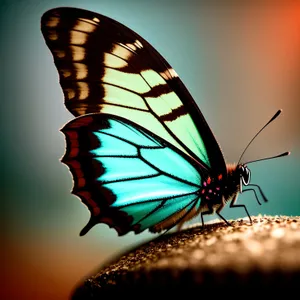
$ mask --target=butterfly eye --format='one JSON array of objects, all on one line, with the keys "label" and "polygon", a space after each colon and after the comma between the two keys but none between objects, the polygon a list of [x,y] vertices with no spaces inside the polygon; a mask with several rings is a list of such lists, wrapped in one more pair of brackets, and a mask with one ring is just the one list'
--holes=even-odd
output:
[{"label": "butterfly eye", "polygon": [[250,170],[246,167],[242,167],[242,170],[241,177],[244,185],[248,185],[250,182]]}]

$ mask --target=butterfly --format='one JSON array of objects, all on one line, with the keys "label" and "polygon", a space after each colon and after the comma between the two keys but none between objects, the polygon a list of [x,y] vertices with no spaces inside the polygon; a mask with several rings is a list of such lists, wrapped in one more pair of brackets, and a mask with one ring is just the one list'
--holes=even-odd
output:
[{"label": "butterfly", "polygon": [[[267,199],[258,185],[250,184],[250,171],[246,164],[226,164],[220,147],[206,120],[187,89],[171,66],[150,44],[135,32],[111,18],[89,11],[76,8],[62,7],[52,9],[44,13],[41,20],[41,30],[46,43],[53,55],[65,101],[65,107],[76,117],[61,129],[66,139],[66,151],[61,161],[67,165],[73,177],[74,184],[72,192],[87,206],[91,214],[89,222],[82,230],[80,235],[84,235],[94,226],[99,223],[104,223],[116,230],[119,235],[124,235],[131,231],[137,234],[147,229],[151,232],[156,233],[169,230],[175,226],[179,228],[187,221],[199,215],[204,225],[203,215],[215,213],[229,225],[231,224],[219,213],[229,201],[230,207],[243,207],[251,222],[251,218],[245,205],[236,203],[238,193],[252,191],[260,205],[258,192],[265,202]],[[279,110],[268,124],[279,115]],[[287,152],[278,156],[290,154]]]}]

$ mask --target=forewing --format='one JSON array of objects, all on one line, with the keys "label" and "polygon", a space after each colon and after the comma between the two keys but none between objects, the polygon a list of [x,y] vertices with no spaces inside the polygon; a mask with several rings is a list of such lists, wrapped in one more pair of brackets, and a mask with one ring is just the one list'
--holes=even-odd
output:
[{"label": "forewing", "polygon": [[144,39],[127,27],[105,16],[84,10],[73,8],[56,8],[45,13],[42,18],[41,28],[47,44],[53,55],[55,64],[59,73],[60,82],[65,98],[65,104],[69,111],[76,116],[92,113],[107,113],[123,117],[153,131],[159,136],[196,160],[203,171],[212,170],[213,172],[226,174],[226,166],[220,149],[208,125],[193,99],[175,72],[162,56]]}]

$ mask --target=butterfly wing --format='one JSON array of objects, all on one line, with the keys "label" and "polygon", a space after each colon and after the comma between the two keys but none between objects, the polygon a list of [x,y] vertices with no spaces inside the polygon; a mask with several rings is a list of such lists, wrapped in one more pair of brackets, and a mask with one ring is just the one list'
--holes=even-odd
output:
[{"label": "butterfly wing", "polygon": [[119,235],[123,235],[130,231],[138,233],[148,228],[153,232],[158,232],[172,227],[188,216],[190,217],[196,214],[200,207],[199,190],[201,186],[201,178],[194,161],[188,156],[182,154],[176,147],[140,126],[120,117],[106,114],[90,114],[75,119],[67,124],[62,130],[66,137],[67,143],[67,150],[62,161],[69,166],[74,178],[74,186],[73,193],[81,198],[88,207],[91,213],[91,218],[86,227],[82,230],[81,235],[85,233],[97,223],[105,223],[116,229]]},{"label": "butterfly wing", "polygon": [[129,120],[144,127],[149,128],[159,136],[196,160],[201,167],[201,172],[222,174],[226,177],[226,165],[219,146],[204,117],[186,88],[175,72],[162,56],[146,41],[132,30],[117,22],[105,16],[81,9],[71,8],[56,8],[45,13],[42,18],[41,29],[47,44],[53,55],[55,64],[59,73],[60,82],[65,98],[65,105],[73,115],[77,116],[92,113],[106,113],[124,117]]}]

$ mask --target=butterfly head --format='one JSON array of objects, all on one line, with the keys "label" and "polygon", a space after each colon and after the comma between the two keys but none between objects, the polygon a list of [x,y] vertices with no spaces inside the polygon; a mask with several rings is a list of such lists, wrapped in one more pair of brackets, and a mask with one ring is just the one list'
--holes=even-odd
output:
[{"label": "butterfly head", "polygon": [[249,169],[246,165],[239,165],[238,169],[241,182],[242,184],[247,186],[250,183],[251,173]]},{"label": "butterfly head", "polygon": [[237,173],[239,177],[240,187],[240,192],[242,192],[242,187],[245,186],[249,185],[251,177],[251,172],[247,165],[243,164],[239,164],[237,167]]}]

